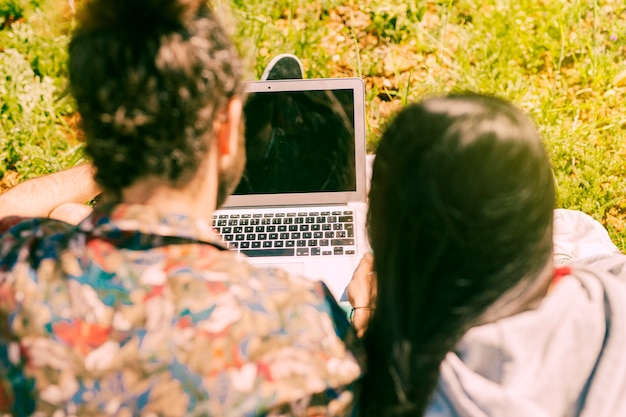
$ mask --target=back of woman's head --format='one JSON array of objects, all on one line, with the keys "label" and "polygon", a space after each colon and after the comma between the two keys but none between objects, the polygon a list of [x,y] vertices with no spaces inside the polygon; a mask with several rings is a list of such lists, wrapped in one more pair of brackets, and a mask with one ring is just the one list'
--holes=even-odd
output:
[{"label": "back of woman's head", "polygon": [[535,287],[538,277],[550,262],[552,246],[551,228],[555,194],[550,163],[534,125],[523,113],[507,102],[493,97],[468,94],[429,99],[403,110],[386,129],[377,152],[371,186],[368,224],[378,282],[376,309],[364,339],[368,347],[370,373],[365,384],[363,408],[365,414],[419,414],[424,408],[438,378],[438,366],[446,352],[451,350],[468,327],[484,319],[488,309],[509,294],[520,294]]},{"label": "back of woman's head", "polygon": [[96,179],[105,189],[117,192],[144,177],[156,177],[173,186],[181,185],[193,176],[208,148],[207,144],[216,118],[231,98],[242,91],[242,66],[238,55],[225,31],[205,0],[85,0],[81,5],[76,26],[69,47],[69,70],[70,86],[82,118],[82,125],[87,137],[86,150],[97,168]]}]

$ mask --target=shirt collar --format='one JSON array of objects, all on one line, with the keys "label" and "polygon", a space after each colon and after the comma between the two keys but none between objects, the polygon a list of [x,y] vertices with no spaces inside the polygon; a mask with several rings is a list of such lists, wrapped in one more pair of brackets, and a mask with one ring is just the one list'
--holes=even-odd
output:
[{"label": "shirt collar", "polygon": [[212,218],[194,218],[184,214],[160,211],[157,207],[147,205],[119,203],[114,205],[104,204],[94,209],[94,212],[79,224],[78,228],[95,236],[105,237],[127,232],[164,237],[169,237],[206,242],[218,246],[221,240],[212,227]]}]

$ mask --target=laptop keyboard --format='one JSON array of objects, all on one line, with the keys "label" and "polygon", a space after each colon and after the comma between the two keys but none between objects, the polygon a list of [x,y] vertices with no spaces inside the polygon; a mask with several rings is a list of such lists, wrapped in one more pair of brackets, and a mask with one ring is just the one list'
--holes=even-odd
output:
[{"label": "laptop keyboard", "polygon": [[220,235],[225,245],[246,255],[252,257],[285,256],[329,256],[356,255],[356,249],[354,227],[354,212],[349,209],[339,211],[319,211],[274,213],[214,214],[213,219],[213,226]]}]

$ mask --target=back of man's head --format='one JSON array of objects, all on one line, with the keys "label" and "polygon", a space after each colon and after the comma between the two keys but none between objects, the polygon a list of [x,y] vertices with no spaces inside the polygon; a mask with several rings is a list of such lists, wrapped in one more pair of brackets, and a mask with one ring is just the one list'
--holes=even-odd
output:
[{"label": "back of man's head", "polygon": [[195,174],[202,159],[207,154],[214,121],[225,108],[230,98],[242,91],[240,59],[228,36],[205,0],[86,0],[78,15],[78,21],[69,48],[69,66],[70,86],[82,118],[82,125],[87,137],[86,150],[97,169],[96,180],[104,189],[117,193],[144,177],[156,177],[175,187],[185,183]]}]

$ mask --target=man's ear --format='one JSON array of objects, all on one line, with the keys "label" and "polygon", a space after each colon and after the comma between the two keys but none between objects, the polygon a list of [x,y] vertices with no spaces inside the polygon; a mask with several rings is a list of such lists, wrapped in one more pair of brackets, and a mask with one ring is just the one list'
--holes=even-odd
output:
[{"label": "man's ear", "polygon": [[222,119],[216,129],[216,136],[219,153],[221,156],[232,155],[236,153],[240,136],[241,123],[242,119],[243,106],[241,98],[237,97],[232,97],[227,105],[225,121]]}]

